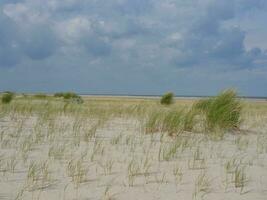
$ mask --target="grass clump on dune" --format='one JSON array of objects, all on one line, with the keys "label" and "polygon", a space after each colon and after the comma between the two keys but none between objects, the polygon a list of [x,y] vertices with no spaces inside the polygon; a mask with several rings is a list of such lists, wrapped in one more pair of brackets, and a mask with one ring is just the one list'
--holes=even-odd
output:
[{"label": "grass clump on dune", "polygon": [[7,104],[10,103],[13,99],[15,95],[13,94],[15,93],[10,92],[6,92],[2,95],[1,100],[1,101],[3,104]]},{"label": "grass clump on dune", "polygon": [[168,105],[172,104],[174,100],[173,101],[174,95],[174,94],[170,92],[169,92],[165,94],[161,97],[160,103],[164,105]]},{"label": "grass clump on dune", "polygon": [[184,131],[188,131],[191,132],[194,128],[198,122],[196,119],[196,117],[198,114],[197,110],[193,107],[185,113],[184,118],[183,125]]},{"label": "grass clump on dune", "polygon": [[146,120],[145,127],[145,132],[148,133],[154,133],[160,131],[161,127],[160,128],[162,121],[162,113],[158,111],[153,111],[149,113]]},{"label": "grass clump on dune", "polygon": [[83,101],[82,97],[73,92],[57,92],[59,93],[55,93],[54,96],[54,97],[59,98],[63,97],[64,99],[69,101],[73,103],[75,103],[82,104],[83,102]]},{"label": "grass clump on dune", "polygon": [[162,132],[166,133],[171,136],[176,135],[183,132],[184,131],[191,131],[195,125],[195,114],[193,110],[187,111],[183,109],[170,109],[166,110],[155,110],[149,113],[147,117],[146,124],[145,123],[146,133],[151,133]]},{"label": "grass clump on dune", "polygon": [[146,123],[145,125],[147,133],[164,132],[170,135],[178,134],[184,132],[197,132],[206,130],[210,132],[214,132],[218,133],[223,132],[226,130],[235,130],[239,129],[241,121],[242,104],[234,90],[225,90],[217,96],[206,99],[200,100],[188,109],[171,107],[169,108],[159,108],[152,111],[147,117]]},{"label": "grass clump on dune", "polygon": [[205,125],[208,130],[212,131],[218,129],[229,130],[238,129],[240,125],[241,119],[242,104],[241,103],[237,96],[236,92],[233,90],[229,89],[222,92],[218,95],[218,96],[202,100],[196,103],[195,108],[203,113],[205,117]]},{"label": "grass clump on dune", "polygon": [[181,133],[184,129],[184,124],[185,114],[183,110],[174,110],[166,113],[163,119],[162,124],[162,131],[168,133],[169,136]]}]

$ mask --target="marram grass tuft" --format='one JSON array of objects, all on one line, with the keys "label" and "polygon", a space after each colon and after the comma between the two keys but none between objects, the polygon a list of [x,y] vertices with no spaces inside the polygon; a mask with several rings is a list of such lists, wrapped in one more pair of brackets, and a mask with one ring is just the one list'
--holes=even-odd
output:
[{"label": "marram grass tuft", "polygon": [[205,115],[205,124],[207,129],[211,131],[218,129],[229,130],[238,129],[240,125],[241,119],[242,104],[240,100],[238,99],[235,91],[230,89],[222,92],[217,96],[203,100],[200,100],[200,101],[196,103],[195,108],[200,111]]}]

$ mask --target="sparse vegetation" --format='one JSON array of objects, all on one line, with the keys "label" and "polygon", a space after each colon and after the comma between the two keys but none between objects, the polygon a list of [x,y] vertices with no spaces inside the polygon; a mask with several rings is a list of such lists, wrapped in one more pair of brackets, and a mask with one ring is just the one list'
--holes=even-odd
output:
[{"label": "sparse vegetation", "polygon": [[[213,198],[220,194],[220,199],[247,199],[253,195],[257,199],[264,199],[266,195],[264,190],[267,183],[267,178],[265,174],[267,149],[266,130],[267,106],[266,102],[250,102],[242,103],[227,91],[216,97],[198,102],[194,100],[178,100],[171,106],[160,106],[158,100],[152,99],[124,99],[113,97],[109,98],[97,97],[84,98],[84,104],[78,105],[69,99],[50,97],[36,99],[32,94],[27,97],[19,95],[8,105],[0,104],[0,188],[5,188],[0,195],[12,199],[108,199],[112,198],[125,199],[130,194],[147,199],[164,198],[168,192],[168,198],[198,199]],[[214,141],[208,134],[216,135],[217,128],[225,135],[219,140]],[[238,108],[238,114],[234,112],[234,117],[229,114],[232,108]],[[221,105],[224,109],[217,114],[213,109],[221,109]],[[242,127],[238,132],[233,132],[238,127]],[[245,107],[242,111],[239,105]],[[243,129],[248,131],[243,135]]]},{"label": "sparse vegetation", "polygon": [[63,97],[65,99],[70,99],[79,97],[76,93],[72,92],[57,92],[59,93],[55,93],[54,96],[55,97]]},{"label": "sparse vegetation", "polygon": [[44,93],[37,93],[39,94],[35,94],[34,97],[36,98],[43,99],[47,98],[47,95]]},{"label": "sparse vegetation", "polygon": [[61,98],[59,97],[64,97],[64,93],[62,92],[58,92],[54,94],[54,98],[55,97]]}]

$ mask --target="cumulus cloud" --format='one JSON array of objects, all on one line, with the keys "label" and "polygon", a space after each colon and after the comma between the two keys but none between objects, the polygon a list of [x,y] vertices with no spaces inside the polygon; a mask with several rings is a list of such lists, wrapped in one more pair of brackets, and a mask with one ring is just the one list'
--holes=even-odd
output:
[{"label": "cumulus cloud", "polygon": [[[168,80],[176,83],[174,74],[185,73],[192,73],[200,70],[204,71],[212,69],[230,72],[244,70],[266,70],[267,58],[266,50],[262,46],[258,47],[250,44],[248,49],[245,41],[250,32],[249,28],[253,29],[253,23],[245,26],[238,21],[249,16],[264,15],[262,11],[267,8],[267,2],[263,0],[192,0],[188,1],[156,0],[99,0],[95,1],[87,0],[3,0],[0,4],[0,60],[0,68],[15,67],[34,64],[41,67],[47,67],[47,62],[54,66],[61,65],[67,69],[74,63],[78,72],[88,68],[94,70],[105,69],[102,73],[109,73],[110,79],[126,80],[138,78],[140,74],[153,71],[139,81],[148,82],[157,80],[158,84],[168,84]],[[123,71],[125,79],[116,76],[116,70]],[[74,73],[65,69],[65,73]],[[63,62],[68,59],[68,63]],[[164,74],[165,78],[160,77]]]}]

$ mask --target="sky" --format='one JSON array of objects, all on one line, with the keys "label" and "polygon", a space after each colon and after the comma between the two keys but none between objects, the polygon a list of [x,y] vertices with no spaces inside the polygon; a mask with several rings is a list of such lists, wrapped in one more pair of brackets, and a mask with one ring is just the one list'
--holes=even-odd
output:
[{"label": "sky", "polygon": [[225,88],[235,88],[240,95],[253,96],[267,96],[267,0],[261,0],[95,0],[0,0],[0,91],[9,90],[19,92],[45,92],[72,91],[89,94],[135,94],[146,95],[161,94],[167,91],[171,91],[178,95],[214,95]]}]

